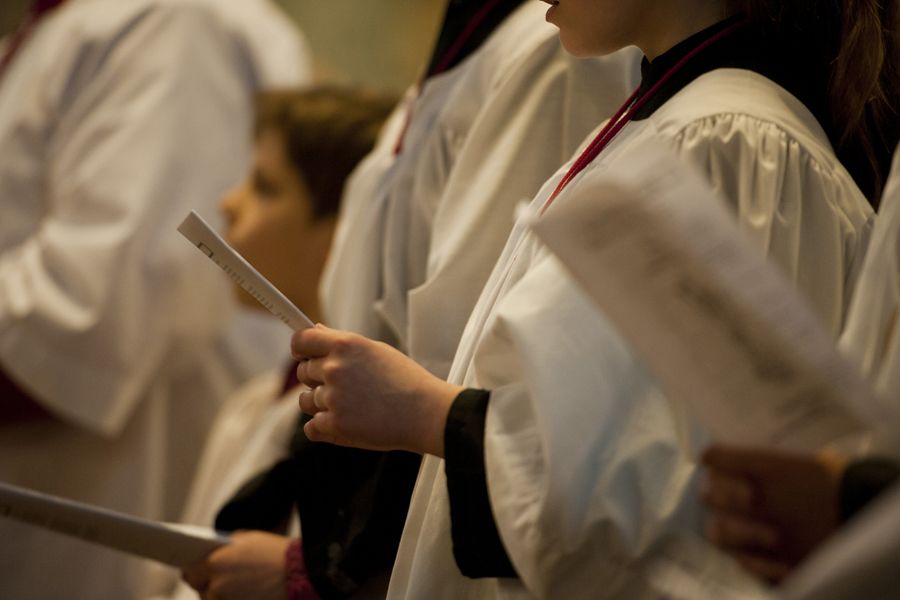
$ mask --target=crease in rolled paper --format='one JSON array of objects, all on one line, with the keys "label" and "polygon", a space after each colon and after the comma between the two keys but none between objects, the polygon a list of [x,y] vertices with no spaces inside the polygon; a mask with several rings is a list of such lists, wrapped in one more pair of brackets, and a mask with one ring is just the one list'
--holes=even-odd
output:
[{"label": "crease in rolled paper", "polygon": [[202,218],[195,211],[191,211],[179,226],[178,231],[218,266],[237,284],[270,312],[294,331],[315,326],[313,322],[281,292],[236,251]]}]

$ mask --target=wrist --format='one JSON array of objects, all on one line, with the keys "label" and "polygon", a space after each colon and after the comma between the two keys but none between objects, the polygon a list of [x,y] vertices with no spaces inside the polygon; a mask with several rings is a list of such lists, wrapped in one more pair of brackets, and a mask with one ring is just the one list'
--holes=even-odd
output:
[{"label": "wrist", "polygon": [[449,412],[457,396],[465,389],[461,386],[450,384],[442,380],[436,380],[432,385],[427,395],[428,401],[422,403],[423,412],[418,429],[420,434],[418,447],[414,450],[420,453],[427,454],[443,458],[445,453],[444,446],[445,431]]}]

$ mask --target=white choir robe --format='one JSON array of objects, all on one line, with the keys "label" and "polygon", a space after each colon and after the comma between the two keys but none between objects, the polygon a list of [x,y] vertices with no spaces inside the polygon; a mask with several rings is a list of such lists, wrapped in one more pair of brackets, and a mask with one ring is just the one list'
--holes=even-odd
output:
[{"label": "white choir robe", "polygon": [[253,65],[252,71],[257,80],[257,86],[262,89],[273,89],[294,88],[311,84],[314,78],[314,69],[312,52],[305,37],[280,6],[271,0],[169,0],[176,2],[196,2],[207,6],[217,14],[229,31],[239,43]]},{"label": "white choir robe", "polygon": [[[0,429],[0,480],[146,517],[172,520],[179,514],[207,430],[224,399],[245,379],[282,357],[287,335],[273,319],[236,315],[231,283],[174,230],[185,214],[194,208],[215,222],[220,195],[242,177],[250,157],[253,97],[265,77],[237,28],[242,19],[226,25],[218,12],[188,0],[71,0],[40,23],[0,82],[0,200],[0,366],[29,390],[57,420]],[[135,596],[144,561],[0,519],[0,598],[126,598]],[[292,65],[283,82],[297,78]],[[253,28],[255,23],[245,18],[240,28]]]},{"label": "white choir robe", "polygon": [[[319,284],[319,296],[325,323],[334,328],[353,331],[374,339],[397,345],[394,339],[373,306],[381,290],[381,276],[377,258],[383,246],[383,224],[387,194],[396,176],[400,165],[395,149],[407,123],[416,98],[416,89],[410,89],[385,123],[374,148],[353,171],[345,184],[336,229]],[[420,101],[418,105],[419,113],[430,113],[431,109]]]},{"label": "white choir robe", "polygon": [[858,366],[874,387],[877,394],[900,418],[900,325],[897,321],[900,308],[900,150],[894,158],[891,176],[886,185],[873,232],[871,244],[860,275],[845,330],[841,338],[841,348]]},{"label": "white choir robe", "polygon": [[[397,244],[408,246],[405,240],[390,240],[389,235],[400,228],[389,225],[389,220],[402,213],[396,205],[406,206],[411,195],[423,148],[434,130],[439,115],[468,69],[471,56],[455,67],[427,79],[419,90],[416,85],[408,91],[384,127],[375,148],[352,173],[345,188],[337,227],[320,284],[320,295],[325,321],[330,327],[352,331],[406,350],[404,332],[385,317],[382,301],[390,274],[385,274],[383,256],[395,257]],[[403,269],[412,256],[398,256],[398,269]],[[417,253],[425,253],[427,248],[416,248]],[[475,55],[485,50],[483,46]]]},{"label": "white choir robe", "polygon": [[[464,331],[449,379],[453,383],[492,390],[484,436],[489,496],[500,535],[521,580],[470,580],[461,575],[452,556],[447,484],[441,459],[426,456],[416,487],[391,582],[389,597],[430,598],[540,597],[545,598],[691,598],[702,592],[721,598],[753,596],[760,591],[725,558],[701,539],[701,518],[696,486],[697,470],[691,451],[706,440],[698,425],[682,407],[671,404],[611,326],[533,235],[517,224]],[[836,336],[850,295],[848,280],[863,253],[872,215],[868,204],[832,152],[826,136],[809,111],[782,88],[749,71],[722,69],[702,76],[673,97],[648,120],[629,124],[602,154],[555,201],[562,204],[570,191],[589,184],[592,175],[612,168],[616,158],[645,144],[666,145],[706,176],[730,206],[741,228],[758,240],[761,250],[787,272]],[[565,171],[565,167],[547,182],[532,202],[531,211],[543,204]]]},{"label": "white choir robe", "polygon": [[[885,188],[869,247],[854,294],[846,328],[841,338],[841,348],[850,359],[855,361],[875,387],[877,394],[897,415],[894,431],[900,432],[900,362],[897,315],[900,304],[900,151],[895,156],[891,176]],[[900,596],[900,579],[896,576],[900,563],[900,487],[883,495],[814,554],[786,583],[779,597],[791,600],[854,600],[858,598],[892,598]]]}]

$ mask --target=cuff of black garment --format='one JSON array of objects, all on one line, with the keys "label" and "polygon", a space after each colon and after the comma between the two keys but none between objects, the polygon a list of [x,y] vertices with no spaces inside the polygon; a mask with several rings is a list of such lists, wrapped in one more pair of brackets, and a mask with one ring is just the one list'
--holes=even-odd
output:
[{"label": "cuff of black garment", "polygon": [[0,398],[2,402],[0,406],[0,424],[8,425],[47,420],[52,418],[49,412],[20,385],[15,381],[0,367]]},{"label": "cuff of black garment", "polygon": [[891,485],[900,481],[900,464],[886,459],[870,458],[849,464],[842,477],[840,489],[841,516],[843,521],[849,520]]},{"label": "cuff of black garment", "polygon": [[484,454],[485,422],[490,392],[482,390],[466,389],[456,397],[448,415],[445,431],[445,466],[450,504],[451,527],[454,557],[461,572],[469,578],[483,578],[518,577],[502,544],[490,504],[487,484]]}]

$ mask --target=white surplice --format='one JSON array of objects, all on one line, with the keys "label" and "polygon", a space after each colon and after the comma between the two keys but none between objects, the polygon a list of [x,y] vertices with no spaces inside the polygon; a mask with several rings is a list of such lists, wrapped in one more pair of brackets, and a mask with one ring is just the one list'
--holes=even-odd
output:
[{"label": "white surplice", "polygon": [[[897,315],[900,304],[900,150],[895,155],[892,171],[883,195],[868,251],[852,302],[846,329],[841,338],[841,349],[858,365],[873,384],[880,397],[893,411],[900,411],[900,341],[897,334]],[[900,578],[896,575],[900,564],[900,487],[887,492],[832,538],[792,575],[778,597],[793,600],[854,600],[858,598],[894,598],[900,596]],[[900,432],[900,412],[894,430]]]},{"label": "white surplice", "polygon": [[355,168],[345,185],[336,229],[319,285],[319,295],[325,323],[332,327],[356,332],[371,338],[395,344],[397,343],[375,310],[374,304],[380,294],[382,280],[378,258],[384,243],[383,222],[388,193],[398,175],[400,164],[395,150],[415,104],[420,114],[427,115],[434,110],[421,100],[416,104],[416,89],[410,89],[384,125],[374,149]]},{"label": "white surplice", "polygon": [[[216,222],[218,197],[241,177],[249,160],[254,95],[263,81],[300,84],[306,58],[301,55],[277,78],[258,63],[262,46],[251,51],[245,34],[257,25],[289,35],[282,22],[250,20],[246,11],[225,23],[226,6],[213,9],[190,0],[71,0],[40,22],[0,82],[0,197],[0,365],[26,388],[57,420],[0,429],[0,480],[152,518],[172,519],[178,516],[208,426],[226,396],[249,376],[281,357],[288,335],[275,320],[235,315],[232,286],[174,230],[190,208]],[[0,524],[0,598],[127,598],[136,593],[135,580],[142,563],[114,552],[3,520]]]},{"label": "white surplice", "polygon": [[[391,585],[392,597],[457,599],[505,596],[556,598],[688,598],[713,589],[721,599],[756,594],[757,587],[701,539],[695,465],[688,451],[705,438],[689,415],[668,401],[617,334],[536,238],[520,225],[516,225],[466,327],[450,375],[450,382],[492,390],[485,435],[488,488],[499,532],[521,580],[470,580],[461,575],[452,557],[447,489],[442,461],[427,456],[420,472]],[[824,132],[807,109],[781,87],[749,71],[721,69],[696,79],[645,121],[630,123],[604,152],[555,201],[565,203],[567,191],[589,184],[591,173],[611,171],[618,156],[635,156],[642,144],[666,145],[703,174],[729,203],[741,228],[758,241],[762,251],[785,270],[835,335],[841,327],[849,297],[851,276],[861,259],[872,216],[868,204],[832,152]],[[566,169],[549,180],[531,203],[532,212],[545,202]]]},{"label": "white surplice", "polygon": [[841,338],[841,349],[853,360],[872,383],[881,399],[900,415],[900,325],[897,320],[900,309],[900,150],[894,158],[892,171],[881,202],[868,254],[861,272],[844,333]]}]

